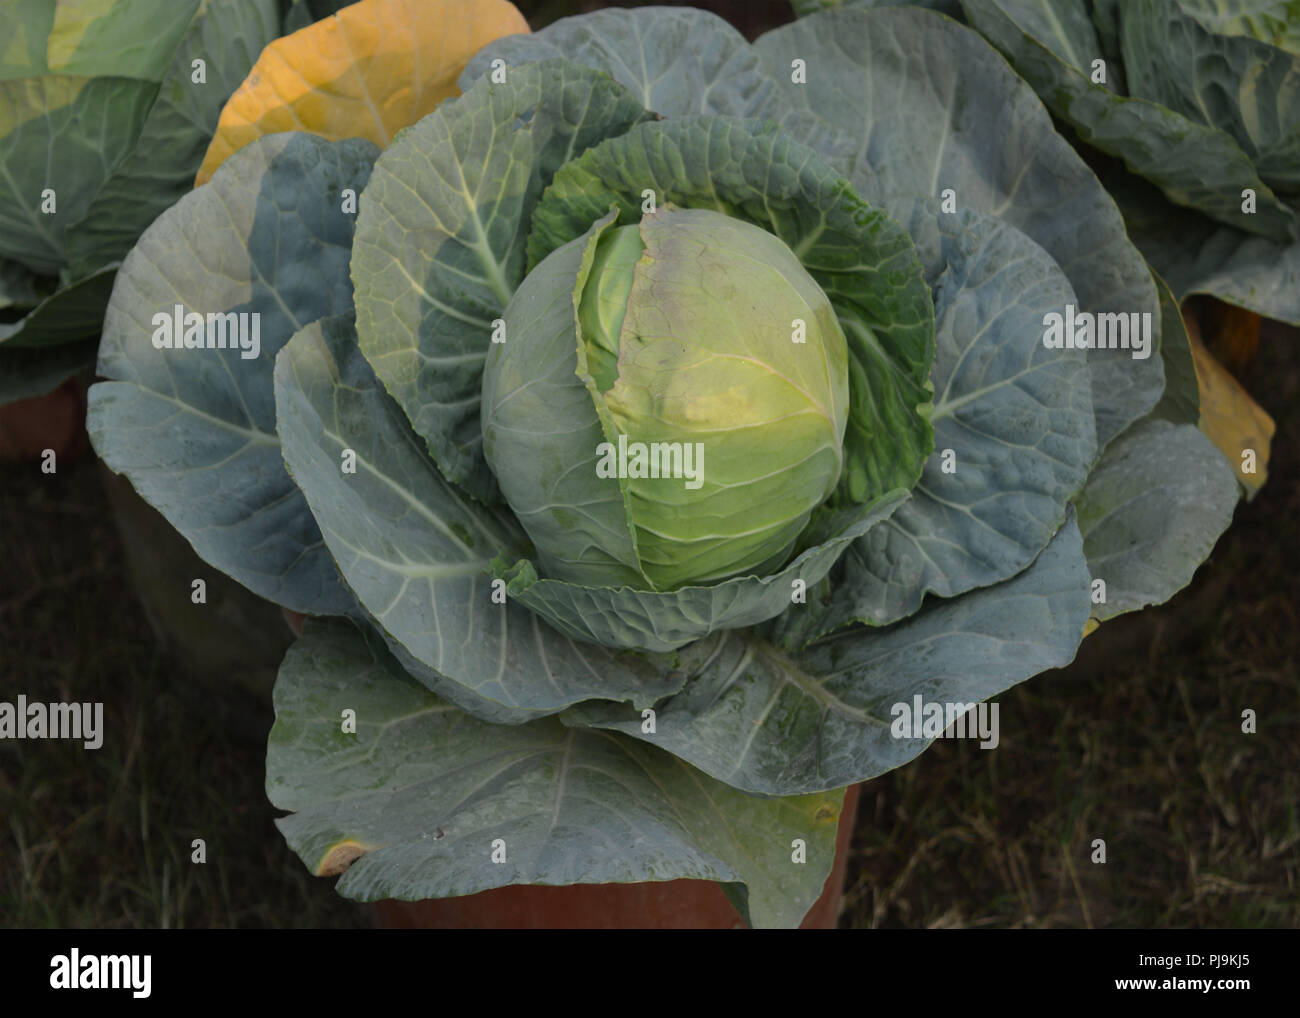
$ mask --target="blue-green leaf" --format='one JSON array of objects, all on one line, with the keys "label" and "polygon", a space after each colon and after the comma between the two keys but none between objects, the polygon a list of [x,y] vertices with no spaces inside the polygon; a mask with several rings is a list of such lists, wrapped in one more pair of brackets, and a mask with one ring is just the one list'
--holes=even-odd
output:
[{"label": "blue-green leaf", "polygon": [[819,641],[801,653],[789,653],[753,630],[719,633],[679,652],[691,678],[683,692],[657,706],[655,733],[644,733],[640,717],[623,706],[588,704],[563,715],[569,723],[608,728],[653,743],[729,785],[757,793],[784,796],[807,793],[869,779],[908,762],[929,746],[929,738],[896,738],[891,731],[894,704],[911,704],[918,693],[927,702],[971,704],[990,698],[1021,681],[1072,661],[1088,617],[1088,575],[1078,529],[1071,518],[1028,570],[1008,582],[939,603],[887,629],[853,628]]},{"label": "blue-green leaf", "polygon": [[[939,198],[950,188],[955,206],[994,214],[1029,236],[1058,262],[1076,293],[1081,311],[1158,314],[1156,292],[1142,257],[1126,237],[1119,210],[1088,167],[1053,126],[1049,115],[1029,87],[977,33],[932,12],[911,8],[830,11],[769,32],[754,44],[772,76],[782,85],[783,104],[811,111],[859,141],[854,154],[835,163],[869,202],[896,197]],[[1099,444],[1103,445],[1154,406],[1164,387],[1159,358],[1134,363],[1125,351],[1091,350],[1089,355]],[[792,82],[792,60],[805,60],[807,82]]]},{"label": "blue-green leaf", "polygon": [[[1284,242],[1296,234],[1296,214],[1264,183],[1249,155],[1218,123],[1202,123],[1147,97],[1123,97],[1112,80],[1121,65],[1113,62],[1106,65],[1107,84],[1092,82],[1091,62],[1100,56],[1100,48],[1088,22],[1083,0],[963,0],[972,24],[998,46],[1054,113],[1077,131],[1084,142],[1124,160],[1129,169],[1159,186],[1169,200],[1201,211],[1226,224]],[[1242,213],[1242,191],[1248,188],[1255,192],[1257,208],[1253,214]],[[1152,49],[1144,63],[1168,59]]]},{"label": "blue-green leaf", "polygon": [[1044,315],[1061,313],[1076,300],[1068,282],[1049,255],[1020,232],[990,216],[969,212],[941,215],[934,203],[893,202],[889,210],[912,231],[936,294],[937,346],[933,371],[935,447],[911,499],[885,522],[852,544],[834,575],[830,603],[822,616],[811,613],[788,629],[802,639],[858,621],[882,626],[916,612],[927,593],[950,597],[1015,576],[1033,560],[1065,520],[1068,500],[1081,489],[1097,453],[1086,351],[1044,347]]},{"label": "blue-green leaf", "polygon": [[1092,605],[1092,614],[1098,621],[1165,601],[1187,585],[1231,520],[1239,494],[1236,478],[1228,462],[1196,425],[1153,419],[1137,423],[1106,450],[1077,502],[1085,554],[1094,580],[1105,580],[1105,601]]},{"label": "blue-green leaf", "polygon": [[1156,190],[1134,176],[1122,173],[1107,175],[1107,185],[1124,212],[1131,238],[1180,301],[1191,294],[1201,293],[1293,325],[1300,325],[1300,240],[1282,245],[1214,222],[1196,213],[1168,204]]},{"label": "blue-green leaf", "polygon": [[1160,103],[1190,119],[1229,133],[1250,157],[1261,178],[1277,192],[1300,194],[1300,56],[1241,34],[1216,34],[1187,13],[1182,4],[1162,0],[1129,0],[1122,7],[1120,38],[1131,93]]},{"label": "blue-green leaf", "polygon": [[[476,721],[410,680],[387,654],[345,622],[308,622],[303,638],[286,655],[275,689],[276,722],[269,739],[267,789],[273,805],[292,814],[276,822],[291,846],[315,874],[341,877],[337,891],[350,898],[415,900],[459,896],[503,886],[641,882],[691,878],[741,885],[752,921],[758,927],[796,927],[815,901],[833,864],[842,791],[776,799],[753,797],[709,778],[667,753],[610,732],[569,729],[553,718],[513,728]],[[342,733],[339,718],[346,708],[355,711],[356,733]],[[806,863],[792,862],[790,844],[797,837],[806,844]]]},{"label": "blue-green leaf", "polygon": [[101,330],[104,311],[112,291],[117,265],[113,263],[70,285],[62,287],[39,302],[20,319],[12,323],[0,324],[0,340],[6,351],[21,348],[47,348],[97,337]]},{"label": "blue-green leaf", "polygon": [[724,19],[703,10],[654,7],[629,10],[609,9],[561,19],[531,35],[508,36],[490,43],[472,59],[459,80],[464,91],[490,71],[495,60],[503,60],[507,68],[558,57],[607,73],[632,94],[644,109],[669,117],[700,113],[745,117],[770,107],[775,90],[745,38]]},{"label": "blue-green leaf", "polygon": [[[277,352],[301,325],[351,308],[351,288],[347,267],[353,232],[353,217],[341,211],[341,190],[363,188],[378,150],[358,138],[334,144],[304,133],[265,137],[232,157],[209,184],[192,192],[156,220],[122,265],[105,318],[98,373],[109,379],[91,389],[87,426],[98,454],[181,532],[204,559],[261,596],[300,612],[323,614],[346,612],[352,604],[303,498],[284,469],[276,427],[272,371]],[[246,357],[241,349],[157,349],[155,315],[172,315],[176,306],[197,315],[242,314],[250,344],[255,320],[261,332],[258,356]]]}]

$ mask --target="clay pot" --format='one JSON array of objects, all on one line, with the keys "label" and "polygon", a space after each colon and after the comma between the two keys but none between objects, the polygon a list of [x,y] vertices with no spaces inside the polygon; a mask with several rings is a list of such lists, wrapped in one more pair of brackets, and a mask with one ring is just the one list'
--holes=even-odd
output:
[{"label": "clay pot", "polygon": [[[742,920],[717,883],[698,880],[676,880],[656,883],[575,885],[561,887],[511,886],[462,897],[411,902],[384,899],[373,906],[376,926],[392,929],[741,929]],[[821,895],[801,924],[802,929],[836,929],[842,898],[849,844],[857,811],[859,785],[848,788],[837,834],[836,860]]]},{"label": "clay pot", "polygon": [[[121,543],[129,578],[159,645],[178,669],[177,692],[213,726],[247,741],[264,743],[271,693],[280,662],[292,641],[279,609],[204,562],[169,522],[138,495],[126,478],[116,475],[100,462],[99,472]],[[192,584],[197,578],[205,581],[205,600],[196,604],[192,598]]]},{"label": "clay pot", "polygon": [[40,459],[46,449],[54,450],[58,463],[76,460],[88,450],[89,442],[84,426],[86,407],[86,385],[85,380],[74,376],[50,393],[0,406],[0,461],[28,462]]}]

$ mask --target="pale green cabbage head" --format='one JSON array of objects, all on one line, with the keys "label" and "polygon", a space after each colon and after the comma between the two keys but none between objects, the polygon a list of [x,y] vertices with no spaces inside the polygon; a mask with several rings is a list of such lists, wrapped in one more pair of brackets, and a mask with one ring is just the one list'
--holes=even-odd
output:
[{"label": "pale green cabbage head", "polygon": [[[848,402],[847,343],[828,299],[788,247],[767,231],[711,210],[667,209],[645,215],[639,224],[613,228],[570,243],[586,248],[586,271],[554,278],[548,273],[527,277],[507,312],[506,341],[494,347],[485,372],[483,414],[485,453],[506,498],[535,542],[544,570],[559,579],[664,590],[750,572],[761,576],[784,564],[815,508],[832,493],[841,475]],[[591,397],[584,416],[603,425],[593,449],[590,429],[574,430],[574,420],[527,392],[531,380],[553,371],[556,340],[531,320],[526,309],[558,287],[572,297],[577,315],[568,323],[575,370]],[[530,472],[512,468],[522,460],[553,462],[555,482],[540,500]],[[592,512],[589,496],[593,472],[606,492],[601,511]]]}]

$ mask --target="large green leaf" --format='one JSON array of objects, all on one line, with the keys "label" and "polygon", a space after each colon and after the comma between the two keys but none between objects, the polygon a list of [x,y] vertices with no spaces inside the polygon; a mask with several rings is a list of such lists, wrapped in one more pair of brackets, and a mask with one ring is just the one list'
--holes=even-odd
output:
[{"label": "large green leaf", "polygon": [[[752,797],[715,781],[661,750],[612,733],[569,729],[553,718],[517,727],[483,724],[434,696],[404,675],[390,657],[345,622],[308,622],[303,637],[287,654],[275,688],[276,722],[269,739],[267,787],[272,804],[292,814],[276,821],[290,845],[314,873],[341,876],[336,889],[351,898],[416,900],[467,895],[495,887],[704,879],[736,885],[757,927],[796,927],[818,897],[833,863],[842,792],[777,799]],[[344,710],[355,711],[355,734],[341,731]],[[807,863],[793,861],[792,841],[804,841]]]},{"label": "large green leaf", "polygon": [[54,18],[47,44],[47,61],[50,71],[90,77],[109,76],[135,77],[153,81],[162,80],[177,44],[201,4],[199,0],[56,0]]},{"label": "large green leaf", "polygon": [[[487,509],[444,479],[360,352],[351,320],[342,316],[314,323],[300,331],[285,349],[276,366],[277,411],[285,462],[303,492],[345,581],[369,614],[422,666],[469,689],[474,695],[519,711],[554,711],[590,697],[631,698],[643,704],[681,688],[682,677],[672,672],[669,660],[577,644],[510,599],[495,600],[489,561],[505,552],[515,557],[527,551],[526,541],[507,509]],[[344,472],[346,449],[355,454],[355,472]]]},{"label": "large green leaf", "polygon": [[[932,12],[911,8],[830,11],[766,33],[754,44],[769,71],[782,86],[783,104],[810,110],[858,140],[856,151],[836,163],[869,202],[897,196],[935,198],[952,188],[956,206],[991,213],[1016,227],[1045,249],[1065,271],[1083,311],[1157,314],[1155,289],[1141,256],[1128,240],[1113,201],[1067,141],[1054,130],[1049,115],[1027,84],[975,32]],[[1125,351],[1094,350],[1089,353],[1099,442],[1101,446],[1153,407],[1164,387],[1159,358],[1134,363]],[[792,60],[805,60],[807,83],[792,82]]]},{"label": "large green leaf", "polygon": [[48,69],[46,54],[48,36],[54,20],[54,5],[48,0],[11,0],[0,7],[0,80],[24,77],[46,73]]},{"label": "large green leaf", "polygon": [[508,70],[527,63],[558,57],[605,72],[630,91],[644,109],[669,117],[693,114],[716,114],[745,117],[769,108],[774,98],[773,86],[743,36],[725,20],[704,10],[657,7],[628,10],[602,10],[559,20],[531,35],[506,36],[488,45],[473,58],[459,80],[463,90],[491,71],[493,62],[501,59]]},{"label": "large green leaf", "polygon": [[[348,266],[354,223],[342,210],[342,189],[362,190],[378,150],[358,138],[334,144],[307,134],[282,134],[262,139],[231,158],[209,184],[190,193],[153,223],[122,265],[105,318],[98,373],[111,380],[91,389],[87,426],[99,455],[182,533],[204,559],[262,596],[298,611],[316,614],[342,613],[352,605],[304,499],[284,468],[276,429],[273,366],[277,352],[301,325],[352,307]],[[176,305],[200,315],[231,313],[260,315],[260,353],[253,359],[231,349],[155,349],[153,316],[171,314]]]},{"label": "large green leaf", "polygon": [[1281,321],[1300,326],[1300,240],[1283,245],[1215,223],[1193,212],[1168,204],[1155,189],[1123,171],[1106,175],[1106,184],[1123,210],[1131,238],[1180,301],[1192,293],[1202,293]]},{"label": "large green leaf", "polygon": [[6,350],[37,347],[45,348],[84,340],[98,336],[101,330],[104,311],[112,291],[117,267],[114,263],[56,291],[36,304],[24,317],[12,323],[0,324],[0,341]]},{"label": "large green leaf", "polygon": [[363,351],[449,478],[484,500],[497,500],[496,483],[482,455],[479,400],[483,364],[495,326],[525,272],[525,238],[534,207],[556,169],[588,147],[648,117],[628,92],[601,74],[560,60],[514,70],[503,86],[484,81],[458,100],[448,102],[401,136],[379,160],[362,204],[352,265],[357,294],[357,326]]},{"label": "large green leaf", "polygon": [[831,598],[824,615],[810,613],[789,628],[804,639],[858,621],[882,626],[914,613],[927,593],[949,597],[1014,576],[1032,562],[1065,520],[1068,502],[1083,485],[1097,452],[1086,351],[1046,348],[1041,340],[1044,314],[1061,312],[1076,300],[1068,282],[1049,255],[1020,232],[990,216],[967,211],[942,216],[935,203],[899,201],[888,208],[912,233],[936,296],[937,342],[933,372],[935,449],[909,501],[880,526],[853,543],[833,575]]},{"label": "large green leaf", "polygon": [[[68,255],[74,276],[92,272],[107,262],[124,257],[145,227],[193,187],[194,177],[216,126],[222,106],[247,74],[263,47],[276,37],[280,25],[276,0],[226,0],[204,5],[176,47],[168,69],[132,152],[102,185],[68,242]],[[203,60],[205,81],[194,82],[193,61]]]},{"label": "large green leaf", "polygon": [[1194,19],[1210,32],[1230,36],[1245,36],[1283,49],[1293,54],[1300,54],[1300,5],[1294,0],[1178,0],[1178,7],[1182,13]]},{"label": "large green leaf", "polygon": [[174,49],[202,0],[8,0],[0,9],[0,80],[54,73],[85,77],[117,77],[160,82]]},{"label": "large green leaf", "polygon": [[372,630],[383,642],[405,672],[429,690],[477,719],[494,724],[518,725],[552,715],[554,710],[521,708],[490,699],[427,666],[407,650],[398,639],[384,629],[372,613],[360,606],[359,620],[367,622]]},{"label": "large green leaf", "polygon": [[[963,0],[972,25],[997,45],[1056,115],[1073,127],[1088,144],[1123,159],[1131,171],[1155,183],[1172,202],[1197,209],[1228,225],[1283,241],[1295,236],[1296,215],[1260,178],[1249,156],[1219,125],[1196,122],[1158,102],[1122,97],[1111,86],[1091,82],[1091,62],[1100,51],[1082,0]],[[1249,187],[1257,193],[1257,210],[1252,214],[1242,213],[1242,192]]]},{"label": "large green leaf", "polygon": [[[233,0],[220,4],[93,1],[85,4],[59,3],[50,23],[50,66],[64,73],[47,74],[44,67],[27,68],[34,76],[0,81],[0,144],[0,252],[43,274],[61,272],[65,286],[16,327],[0,327],[12,342],[32,346],[74,341],[99,333],[113,275],[102,271],[124,256],[148,224],[189,190],[221,107],[280,25],[276,0]],[[195,60],[203,61],[205,81],[193,81]],[[112,75],[93,79],[74,75]]]},{"label": "large green leaf", "polygon": [[16,262],[0,259],[0,351],[0,405],[49,393],[70,376],[94,367],[104,308],[112,289],[116,266],[111,266],[71,286],[46,295],[50,281],[32,275]]},{"label": "large green leaf", "polygon": [[1219,536],[1229,525],[1239,494],[1235,473],[1222,455],[1196,425],[1153,419],[1140,422],[1115,441],[1106,451],[1077,502],[1088,565],[1094,579],[1105,580],[1105,602],[1092,605],[1092,616],[1101,620],[1163,602],[1187,585],[1198,566],[1208,557]]},{"label": "large green leaf", "polygon": [[880,211],[867,205],[829,164],[771,124],[720,117],[687,117],[641,125],[592,149],[560,170],[538,207],[528,244],[530,264],[586,231],[589,225],[616,205],[625,224],[640,220],[644,190],[653,190],[657,203],[715,210],[762,226],[786,243],[825,292],[838,316],[850,348],[850,404],[841,497],[864,502],[894,488],[911,488],[931,447],[928,373],[933,354],[933,310],[914,248],[906,232]]},{"label": "large green leaf", "polygon": [[1122,7],[1120,38],[1131,94],[1157,101],[1194,121],[1219,128],[1234,137],[1251,158],[1261,178],[1280,193],[1300,194],[1300,57],[1245,35],[1215,34],[1184,11],[1181,3],[1164,0],[1128,0]]},{"label": "large green leaf", "polygon": [[51,75],[42,77],[0,81],[0,257],[12,258],[38,274],[55,275],[68,263],[68,250],[77,226],[89,208],[103,181],[123,163],[134,147],[159,87],[156,82],[121,78],[85,78]]},{"label": "large green leaf", "polygon": [[969,704],[987,699],[1046,669],[1072,661],[1088,617],[1088,576],[1078,529],[1071,518],[1028,570],[1008,582],[939,603],[888,629],[853,628],[820,641],[801,653],[790,654],[755,631],[719,633],[681,651],[682,667],[692,675],[683,692],[658,705],[654,734],[643,732],[641,717],[622,705],[585,704],[563,716],[570,723],[607,728],[654,743],[729,785],[757,793],[786,796],[833,788],[869,779],[908,762],[929,746],[929,738],[895,738],[891,731],[891,708],[921,694],[926,702]]}]

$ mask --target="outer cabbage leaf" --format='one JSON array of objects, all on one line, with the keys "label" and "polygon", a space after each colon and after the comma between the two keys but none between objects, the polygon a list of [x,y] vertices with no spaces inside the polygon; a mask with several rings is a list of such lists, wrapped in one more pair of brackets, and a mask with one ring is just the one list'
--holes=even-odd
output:
[{"label": "outer cabbage leaf", "polygon": [[[217,4],[93,0],[12,9],[12,36],[0,29],[0,37],[16,41],[0,62],[0,92],[0,162],[7,185],[0,185],[0,249],[42,274],[60,276],[59,286],[24,318],[0,326],[0,340],[30,348],[77,342],[99,334],[116,267],[143,230],[187,191],[220,108],[280,24],[276,0],[238,0]],[[22,362],[45,379],[80,366],[63,352],[42,368],[32,355]],[[29,62],[12,59],[26,45],[32,53]],[[46,188],[53,192],[54,212],[46,214]],[[197,61],[202,62],[202,80],[194,81]]]},{"label": "outer cabbage leaf", "polygon": [[657,745],[733,787],[767,795],[796,795],[867,780],[909,761],[929,746],[929,739],[895,738],[891,732],[892,705],[922,696],[925,702],[968,703],[984,700],[1048,668],[1063,666],[1073,659],[1088,617],[1088,575],[1078,528],[1070,518],[1029,569],[1010,581],[931,606],[886,630],[852,628],[818,642],[798,654],[784,651],[767,636],[780,637],[780,624],[768,636],[756,631],[722,632],[681,650],[682,667],[691,676],[683,692],[656,706],[656,733],[643,733],[640,716],[620,705],[587,704],[562,716],[571,724],[608,728]]},{"label": "outer cabbage leaf", "polygon": [[484,47],[468,64],[459,83],[466,90],[491,70],[494,61],[503,60],[507,68],[558,57],[608,73],[636,97],[642,107],[668,118],[698,113],[745,117],[771,108],[775,90],[744,37],[728,22],[714,14],[696,9],[654,7],[629,10],[608,9],[559,20],[532,35],[504,37]]},{"label": "outer cabbage leaf", "polygon": [[[1084,0],[963,0],[972,25],[997,45],[1056,115],[1075,129],[1084,142],[1124,160],[1129,169],[1159,186],[1169,201],[1198,210],[1233,227],[1257,233],[1279,242],[1295,237],[1296,214],[1260,178],[1254,163],[1233,137],[1214,124],[1203,124],[1148,98],[1125,98],[1105,85],[1092,83],[1090,66],[1101,50],[1087,20]],[[1257,212],[1243,214],[1241,193],[1248,187],[1257,193]],[[1108,76],[1119,65],[1107,65]],[[1164,59],[1154,52],[1149,59]]]},{"label": "outer cabbage leaf", "polygon": [[[351,308],[351,287],[347,271],[354,225],[339,203],[342,188],[363,188],[378,150],[360,138],[334,144],[306,134],[284,134],[260,140],[234,157],[212,183],[188,194],[150,226],[121,267],[104,322],[98,373],[111,380],[91,388],[87,427],[99,456],[169,520],[205,560],[263,597],[307,614],[342,613],[352,606],[305,501],[284,469],[277,435],[272,374],[276,353],[304,323]],[[260,354],[248,360],[236,349],[155,349],[153,315],[172,312],[175,305],[199,314],[260,314]]]},{"label": "outer cabbage leaf", "polygon": [[[1067,141],[1054,130],[1049,115],[1027,84],[973,31],[931,12],[903,7],[864,11],[831,11],[769,32],[754,44],[769,71],[782,85],[783,103],[811,111],[859,141],[853,155],[835,162],[869,202],[895,197],[938,198],[944,189],[952,189],[957,207],[990,213],[1010,223],[1045,249],[1061,266],[1077,295],[1080,311],[1159,313],[1155,289],[1141,256],[1128,240],[1113,201]],[[1103,445],[1154,406],[1164,387],[1159,358],[1134,363],[1126,351],[1092,350],[1089,354],[1099,444]],[[791,60],[806,61],[807,84],[791,82]]]},{"label": "outer cabbage leaf", "polygon": [[221,112],[220,121],[199,169],[197,183],[203,184],[229,155],[263,135],[302,129],[333,140],[361,136],[385,148],[400,129],[415,123],[457,93],[456,78],[470,56],[484,44],[503,34],[528,32],[527,22],[507,0],[362,0],[270,44],[260,56],[250,73]]},{"label": "outer cabbage leaf", "polygon": [[0,80],[53,73],[85,77],[116,77],[159,82],[168,66],[173,50],[199,7],[200,0],[11,0],[0,12],[0,38],[7,42],[0,56]]},{"label": "outer cabbage leaf", "polygon": [[[644,704],[679,688],[681,681],[664,658],[616,652],[603,647],[576,644],[512,600],[495,597],[489,564],[497,554],[526,554],[527,543],[508,510],[487,508],[444,479],[394,402],[385,393],[359,349],[352,323],[344,316],[306,326],[289,343],[276,365],[276,402],[285,462],[305,496],[344,579],[366,610],[420,665],[513,712],[553,712],[590,697],[627,697]],[[355,456],[355,472],[344,472],[346,450]]]},{"label": "outer cabbage leaf", "polygon": [[1178,424],[1186,423],[1197,424],[1200,416],[1200,395],[1195,361],[1186,326],[1177,300],[1165,281],[1157,276],[1156,281],[1161,307],[1161,355],[1164,365],[1167,389],[1151,415]]},{"label": "outer cabbage leaf", "polygon": [[[112,175],[132,151],[159,88],[158,82],[125,78],[84,78],[61,75],[0,81],[0,231],[0,257],[14,259],[39,275],[57,275],[68,263],[71,240],[104,181]],[[55,202],[53,214],[42,210],[50,197]]]},{"label": "outer cabbage leaf", "polygon": [[1178,301],[1199,292],[1292,325],[1300,325],[1300,241],[1282,245],[1218,224],[1192,212],[1168,204],[1154,188],[1133,175],[1118,171],[1106,175],[1106,184],[1123,211],[1131,237],[1158,274],[1166,280]]},{"label": "outer cabbage leaf", "polygon": [[1078,500],[1079,525],[1084,536],[1084,549],[1093,579],[1105,580],[1105,602],[1092,605],[1092,616],[1100,621],[1165,601],[1188,584],[1230,522],[1239,492],[1233,470],[1207,437],[1194,426],[1153,418],[1136,424],[1107,449]]},{"label": "outer cabbage leaf", "polygon": [[98,334],[101,328],[104,310],[112,291],[118,263],[113,263],[71,284],[60,288],[36,304],[17,322],[0,324],[0,341],[6,351],[24,348],[46,348],[85,340]]},{"label": "outer cabbage leaf", "polygon": [[1178,0],[1179,9],[1185,15],[1192,18],[1206,30],[1219,35],[1248,37],[1300,56],[1300,12],[1294,0]]},{"label": "outer cabbage leaf", "polygon": [[1018,231],[992,217],[968,211],[943,215],[934,203],[898,201],[888,208],[912,233],[936,296],[937,344],[933,371],[935,448],[909,501],[883,524],[853,543],[832,576],[832,594],[823,614],[809,612],[790,620],[788,638],[806,639],[856,621],[882,626],[914,613],[927,593],[948,597],[1004,580],[1028,567],[1064,521],[1068,503],[1084,484],[1097,453],[1086,351],[1046,348],[1041,340],[1045,313],[1061,313],[1075,298],[1067,280],[1047,253]]},{"label": "outer cabbage leaf", "polygon": [[533,210],[557,168],[589,147],[649,116],[626,91],[603,75],[560,60],[514,70],[504,86],[485,81],[411,128],[380,159],[362,204],[351,267],[357,290],[357,326],[363,351],[446,475],[484,501],[499,501],[496,483],[483,457],[479,407],[483,365],[495,325],[525,273],[525,238]]},{"label": "outer cabbage leaf", "polygon": [[[0,252],[48,275],[70,266],[78,277],[122,256],[151,220],[186,191],[220,107],[280,25],[274,0],[243,0],[200,7],[196,0],[182,3],[123,3],[118,0],[96,0],[88,4],[59,3],[48,44],[50,73],[0,82],[0,158],[7,187],[0,187],[0,218],[5,224]],[[54,214],[42,212],[40,196],[48,187],[58,201]],[[206,80],[194,83],[191,62],[202,57]]]},{"label": "outer cabbage leaf", "polygon": [[[218,122],[222,107],[244,78],[262,50],[279,33],[279,17],[276,0],[237,0],[223,3],[205,3],[176,46],[168,68],[132,151],[109,179],[105,180],[69,240],[68,255],[74,277],[90,273],[109,261],[123,258],[147,226],[192,188],[195,172]],[[194,61],[203,61],[204,81],[194,82]]]},{"label": "outer cabbage leaf", "polygon": [[1186,13],[1181,3],[1161,0],[1129,0],[1122,6],[1119,35],[1131,92],[1160,103],[1195,121],[1216,127],[1233,136],[1251,158],[1261,178],[1279,193],[1300,195],[1300,57],[1246,35],[1216,35]]},{"label": "outer cabbage leaf", "polygon": [[[518,727],[483,724],[434,696],[402,674],[394,661],[345,622],[308,622],[303,638],[287,654],[275,690],[276,723],[269,739],[267,789],[273,805],[293,813],[276,822],[292,848],[317,875],[341,876],[338,892],[362,900],[443,898],[518,884],[553,885],[704,879],[730,884],[757,927],[796,927],[818,897],[833,863],[843,792],[774,799],[752,797],[713,780],[663,751],[608,732],[570,730],[553,718]],[[356,710],[357,733],[341,734],[337,719],[344,708]],[[790,843],[797,837],[806,844],[806,863],[791,863]],[[504,843],[504,862],[493,861],[497,844]]]}]

